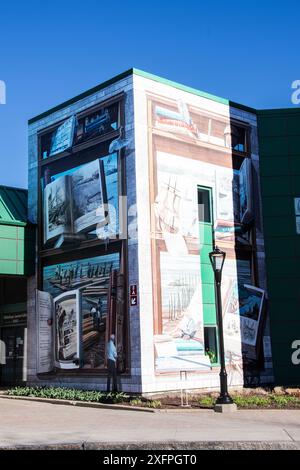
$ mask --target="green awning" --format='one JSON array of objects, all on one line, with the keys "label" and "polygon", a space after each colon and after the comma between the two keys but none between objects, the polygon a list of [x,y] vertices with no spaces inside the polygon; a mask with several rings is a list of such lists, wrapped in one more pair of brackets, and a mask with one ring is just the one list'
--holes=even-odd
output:
[{"label": "green awning", "polygon": [[35,231],[33,226],[27,222],[27,200],[28,192],[24,189],[13,188],[5,186],[0,186],[0,275],[28,275],[34,272],[34,239]]}]

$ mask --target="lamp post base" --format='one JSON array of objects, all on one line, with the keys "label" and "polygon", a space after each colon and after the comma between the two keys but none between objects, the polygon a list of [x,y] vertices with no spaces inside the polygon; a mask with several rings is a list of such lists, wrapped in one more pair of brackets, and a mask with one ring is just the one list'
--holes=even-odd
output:
[{"label": "lamp post base", "polygon": [[228,393],[229,392],[222,392],[218,398],[217,397],[216,404],[224,405],[233,404],[233,400],[232,399]]},{"label": "lamp post base", "polygon": [[216,403],[214,407],[214,411],[220,413],[229,413],[236,412],[237,410],[237,406],[235,403],[221,404]]}]

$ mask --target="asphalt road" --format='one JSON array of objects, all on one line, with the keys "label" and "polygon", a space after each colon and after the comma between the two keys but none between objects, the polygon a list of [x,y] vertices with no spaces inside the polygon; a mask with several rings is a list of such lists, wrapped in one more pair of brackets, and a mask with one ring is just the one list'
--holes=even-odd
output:
[{"label": "asphalt road", "polygon": [[134,448],[145,446],[152,448],[189,448],[188,445],[198,448],[213,446],[238,446],[243,442],[245,448],[273,447],[277,445],[289,448],[300,448],[300,410],[286,410],[240,411],[229,414],[220,414],[210,410],[188,411],[183,410],[175,413],[151,413],[119,410],[86,408],[0,398],[0,448],[27,446],[39,447],[63,445],[69,447],[76,446],[88,448],[117,448],[125,445]]}]

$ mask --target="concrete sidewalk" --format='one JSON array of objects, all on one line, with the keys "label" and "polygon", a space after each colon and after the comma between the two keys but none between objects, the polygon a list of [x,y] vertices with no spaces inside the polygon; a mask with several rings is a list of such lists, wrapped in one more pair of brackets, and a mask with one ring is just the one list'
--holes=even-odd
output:
[{"label": "concrete sidewalk", "polygon": [[0,448],[13,448],[27,446],[34,448],[61,448],[110,449],[125,448],[136,449],[140,448],[157,449],[238,448],[253,449],[300,449],[300,410],[286,410],[240,411],[230,414],[219,414],[211,410],[189,411],[182,411],[175,413],[151,413],[120,410],[86,408],[1,398],[0,403]]}]

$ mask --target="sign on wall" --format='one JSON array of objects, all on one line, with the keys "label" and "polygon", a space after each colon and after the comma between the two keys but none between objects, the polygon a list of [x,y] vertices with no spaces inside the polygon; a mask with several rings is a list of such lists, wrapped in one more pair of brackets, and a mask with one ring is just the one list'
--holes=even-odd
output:
[{"label": "sign on wall", "polygon": [[130,307],[137,306],[138,301],[137,292],[137,284],[133,284],[131,285],[130,286]]},{"label": "sign on wall", "polygon": [[[51,144],[50,153],[49,157],[55,155],[72,147],[74,135],[75,121],[76,119],[74,115],[60,125],[54,133],[52,137]],[[44,156],[47,157],[47,155]]]}]

